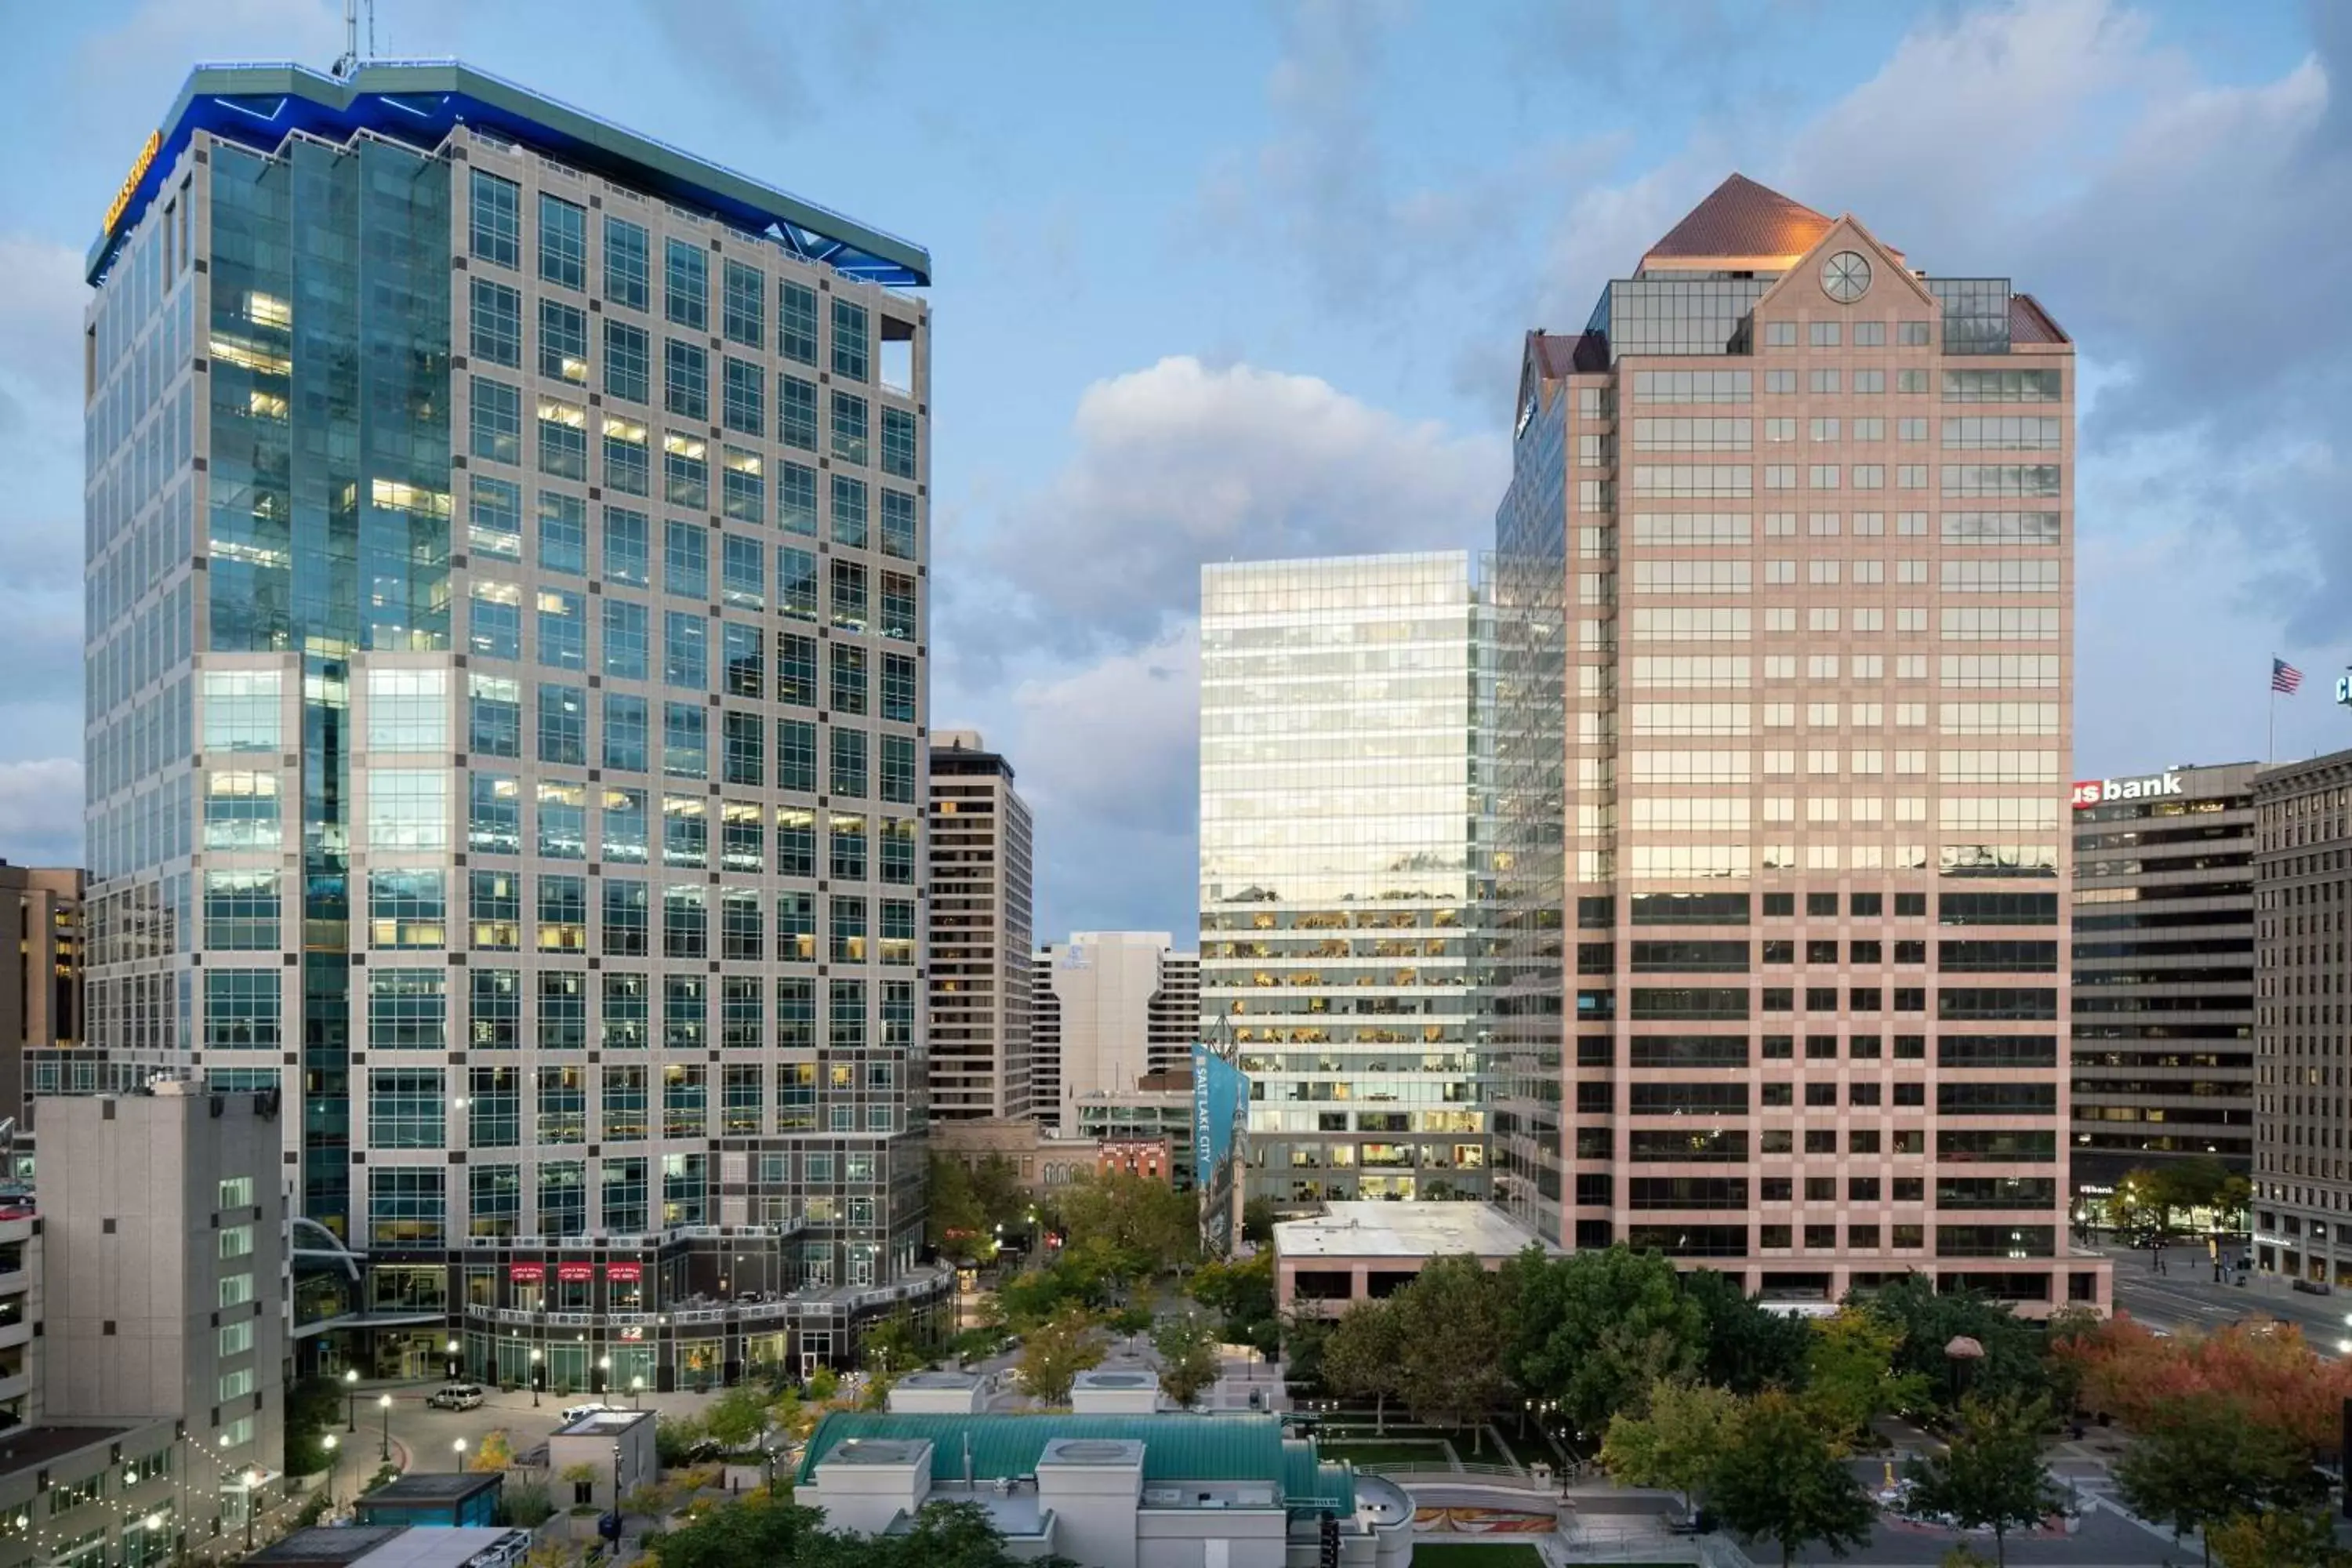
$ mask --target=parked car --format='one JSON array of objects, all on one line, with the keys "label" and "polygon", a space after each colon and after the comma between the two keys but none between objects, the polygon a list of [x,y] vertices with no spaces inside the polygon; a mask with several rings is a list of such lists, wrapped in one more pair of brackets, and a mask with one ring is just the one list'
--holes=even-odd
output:
[{"label": "parked car", "polygon": [[456,1411],[467,1411],[480,1407],[485,1402],[485,1390],[478,1384],[467,1383],[453,1383],[442,1386],[428,1396],[426,1403],[430,1408]]},{"label": "parked car", "polygon": [[561,1412],[562,1423],[567,1426],[586,1416],[613,1410],[617,1407],[601,1403],[590,1402],[567,1408]]}]

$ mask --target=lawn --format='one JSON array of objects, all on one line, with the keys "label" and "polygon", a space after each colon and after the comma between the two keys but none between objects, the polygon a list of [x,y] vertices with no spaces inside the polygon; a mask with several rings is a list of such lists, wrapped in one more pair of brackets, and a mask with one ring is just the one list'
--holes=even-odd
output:
[{"label": "lawn", "polygon": [[1542,1556],[1536,1547],[1528,1543],[1439,1542],[1422,1540],[1415,1542],[1412,1553],[1413,1568],[1544,1568]]}]

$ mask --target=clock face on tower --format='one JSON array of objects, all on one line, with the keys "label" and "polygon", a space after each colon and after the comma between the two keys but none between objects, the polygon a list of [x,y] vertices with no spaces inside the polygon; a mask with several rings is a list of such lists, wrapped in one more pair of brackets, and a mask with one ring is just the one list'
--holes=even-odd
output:
[{"label": "clock face on tower", "polygon": [[1860,299],[1869,288],[1872,275],[1868,261],[1859,253],[1848,250],[1835,253],[1823,263],[1821,285],[1832,299],[1843,303],[1850,303]]}]

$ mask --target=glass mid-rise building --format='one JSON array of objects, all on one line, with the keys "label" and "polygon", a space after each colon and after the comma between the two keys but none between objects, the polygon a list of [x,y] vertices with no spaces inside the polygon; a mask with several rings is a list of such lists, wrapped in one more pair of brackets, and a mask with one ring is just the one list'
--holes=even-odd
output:
[{"label": "glass mid-rise building", "polygon": [[1477,727],[1488,625],[1467,553],[1437,552],[1204,566],[1202,600],[1201,995],[1204,1038],[1230,1042],[1251,1085],[1248,1192],[1286,1205],[1354,1198],[1482,1198],[1488,1193],[1479,995],[1481,811]]},{"label": "glass mid-rise building", "polygon": [[293,66],[198,68],[142,157],[89,257],[88,331],[89,1039],[115,1062],[280,1097],[298,1225],[300,1362],[421,1375],[450,1357],[472,1374],[579,1389],[719,1378],[747,1363],[842,1352],[856,1317],[920,1295],[925,1066],[919,1019],[929,328],[922,249],[461,65],[402,63],[331,79]]},{"label": "glass mid-rise building", "polygon": [[1911,1271],[2039,1310],[2105,1299],[2105,1263],[2072,1253],[2067,1229],[2070,837],[2063,818],[2072,725],[2074,345],[2042,306],[2000,278],[1946,279],[1922,271],[1851,217],[1832,218],[1734,175],[1607,288],[1581,334],[1528,336],[1515,429],[1513,481],[1497,516],[1494,1102],[1498,1196],[1547,1238],[1580,1248],[1622,1242],[1736,1275],[1754,1293],[1824,1303]]}]

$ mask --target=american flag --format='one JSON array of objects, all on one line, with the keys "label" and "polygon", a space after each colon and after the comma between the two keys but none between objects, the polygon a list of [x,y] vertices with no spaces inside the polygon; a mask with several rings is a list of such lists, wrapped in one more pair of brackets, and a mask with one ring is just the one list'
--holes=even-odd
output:
[{"label": "american flag", "polygon": [[2295,694],[2304,678],[2301,670],[2273,657],[2270,688],[2271,691],[2291,695]]}]

